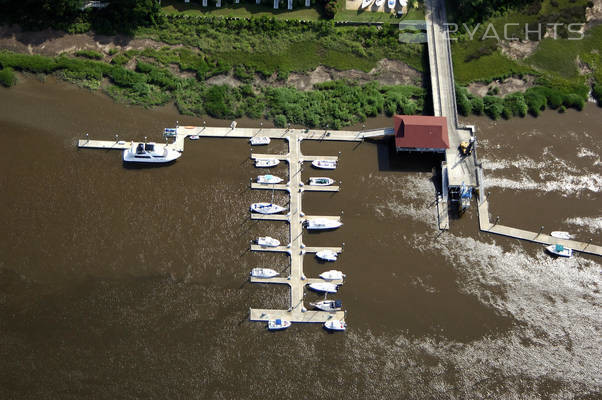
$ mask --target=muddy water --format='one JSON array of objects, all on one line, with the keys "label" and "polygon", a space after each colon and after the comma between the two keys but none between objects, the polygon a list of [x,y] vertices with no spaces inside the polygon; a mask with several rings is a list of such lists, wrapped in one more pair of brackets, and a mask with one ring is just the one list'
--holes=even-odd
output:
[{"label": "muddy water", "polygon": [[[250,239],[267,234],[287,241],[286,224],[248,220],[248,204],[271,199],[272,193],[248,190],[249,179],[258,174],[249,160],[249,145],[243,140],[213,139],[187,143],[184,155],[171,167],[146,169],[124,168],[116,151],[77,150],[74,143],[84,130],[93,138],[160,139],[161,130],[175,123],[202,125],[202,120],[179,116],[172,107],[150,110],[117,105],[105,97],[61,83],[28,80],[9,90],[0,88],[0,135],[3,144],[0,221],[0,397],[8,399],[51,398],[200,398],[204,399],[283,398],[597,398],[602,387],[599,358],[601,320],[600,259],[580,255],[568,260],[551,260],[537,246],[479,233],[473,211],[452,223],[452,231],[441,234],[436,230],[432,168],[440,162],[438,158],[397,157],[386,143],[343,144],[311,142],[302,144],[304,154],[341,155],[340,169],[327,174],[342,182],[340,194],[304,194],[304,211],[308,214],[343,215],[344,227],[334,232],[304,235],[306,245],[346,245],[338,266],[348,277],[338,295],[348,311],[349,330],[344,334],[328,334],[317,325],[297,326],[273,335],[262,324],[248,322],[248,307],[287,307],[289,293],[284,287],[247,284],[249,269],[259,265],[287,272],[288,260],[284,255],[252,254],[247,250]],[[545,113],[542,118],[498,122],[476,119],[493,215],[500,215],[504,223],[526,228],[566,229],[601,242],[601,110],[589,105],[583,113]],[[311,277],[331,267],[305,256],[305,273]],[[285,144],[276,140],[266,151],[286,152]],[[385,119],[369,122],[368,127],[388,124]],[[275,201],[285,203],[287,198],[275,192]],[[287,171],[280,166],[273,172],[282,176]],[[255,126],[255,121],[239,121],[241,125]],[[306,167],[304,179],[316,173]],[[308,292],[306,302],[318,298]],[[208,125],[229,123],[207,120]]]}]

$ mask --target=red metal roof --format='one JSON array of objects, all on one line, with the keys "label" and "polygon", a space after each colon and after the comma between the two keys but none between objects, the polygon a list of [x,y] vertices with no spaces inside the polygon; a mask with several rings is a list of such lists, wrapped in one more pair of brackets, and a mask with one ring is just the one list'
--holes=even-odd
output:
[{"label": "red metal roof", "polygon": [[447,124],[445,117],[424,116],[417,116],[395,115],[394,118],[395,140],[397,148],[417,148],[440,149],[449,149],[449,142]]}]

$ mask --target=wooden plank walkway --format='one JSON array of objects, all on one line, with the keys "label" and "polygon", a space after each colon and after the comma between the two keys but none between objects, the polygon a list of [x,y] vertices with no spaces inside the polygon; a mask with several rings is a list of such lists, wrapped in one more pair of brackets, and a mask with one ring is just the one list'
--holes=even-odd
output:
[{"label": "wooden plank walkway", "polygon": [[346,313],[343,311],[331,312],[307,310],[304,306],[300,307],[291,307],[290,311],[288,310],[260,309],[250,309],[250,321],[266,322],[275,319],[283,319],[296,322],[297,323],[323,323],[331,319],[344,320]]},{"label": "wooden plank walkway", "polygon": [[[278,252],[290,254],[290,273],[288,277],[283,277],[267,279],[251,278],[250,281],[254,283],[285,284],[290,287],[290,306],[288,310],[250,310],[250,319],[254,321],[265,321],[278,318],[286,319],[292,322],[311,322],[322,323],[333,317],[344,318],[344,312],[335,313],[320,311],[309,311],[305,308],[304,300],[306,285],[315,282],[325,282],[324,280],[306,277],[303,270],[303,258],[306,253],[312,253],[325,249],[331,249],[338,252],[343,250],[339,248],[308,248],[302,243],[303,227],[303,222],[315,218],[324,218],[340,221],[340,216],[306,216],[302,211],[302,195],[305,190],[337,191],[339,187],[320,187],[303,184],[301,174],[303,166],[303,162],[318,159],[338,160],[337,156],[305,156],[301,154],[301,142],[304,138],[302,132],[290,130],[282,137],[288,141],[289,153],[285,155],[252,154],[252,159],[263,158],[275,158],[288,163],[290,181],[284,185],[269,185],[252,183],[251,188],[261,189],[265,190],[270,188],[288,191],[290,198],[288,206],[290,211],[286,214],[268,215],[252,213],[251,218],[256,220],[277,221],[289,221],[289,237],[291,242],[283,246],[273,247],[264,247],[252,244],[251,251]],[[342,284],[342,281],[332,281],[332,283]],[[266,134],[264,129],[261,134]]]},{"label": "wooden plank walkway", "polygon": [[572,249],[576,251],[599,256],[602,256],[602,246],[571,240],[559,239],[543,233],[544,232],[534,232],[505,226],[490,222],[488,204],[488,200],[486,199],[478,205],[480,230],[496,234],[546,245],[555,244],[559,244]]}]

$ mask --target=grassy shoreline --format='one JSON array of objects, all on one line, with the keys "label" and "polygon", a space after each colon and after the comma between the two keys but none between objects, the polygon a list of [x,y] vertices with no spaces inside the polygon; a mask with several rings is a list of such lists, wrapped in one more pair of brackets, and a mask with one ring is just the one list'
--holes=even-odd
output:
[{"label": "grassy shoreline", "polygon": [[117,102],[152,107],[174,102],[181,114],[197,116],[209,115],[215,118],[230,119],[245,116],[254,119],[268,118],[278,126],[284,126],[288,123],[310,127],[328,127],[336,129],[364,121],[368,118],[384,114],[404,113],[409,114],[421,113],[424,107],[426,94],[423,89],[410,86],[385,86],[374,83],[360,85],[344,81],[327,82],[315,85],[313,90],[305,91],[285,87],[279,88],[266,87],[259,90],[247,84],[237,87],[222,85],[208,85],[194,78],[184,78],[176,76],[167,69],[137,59],[133,72],[122,65],[95,60],[88,57],[69,57],[65,56],[49,57],[0,51],[0,63],[2,71],[9,70],[23,71],[38,74],[56,74],[59,78],[92,90],[103,90]]}]

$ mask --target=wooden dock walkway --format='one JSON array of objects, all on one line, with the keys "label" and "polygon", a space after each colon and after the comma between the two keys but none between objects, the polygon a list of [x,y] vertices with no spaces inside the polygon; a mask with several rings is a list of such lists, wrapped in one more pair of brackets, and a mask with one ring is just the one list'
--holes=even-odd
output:
[{"label": "wooden dock walkway", "polygon": [[[288,191],[290,198],[287,214],[265,215],[251,212],[251,218],[256,220],[288,222],[290,243],[282,246],[272,247],[265,247],[254,244],[250,245],[252,251],[274,252],[288,253],[290,257],[290,276],[269,279],[251,278],[251,283],[280,284],[287,284],[290,288],[290,306],[288,310],[250,310],[250,319],[254,321],[265,321],[278,318],[288,320],[292,322],[305,322],[322,323],[332,318],[344,319],[346,313],[340,312],[308,311],[304,304],[306,285],[316,282],[328,282],[324,280],[306,277],[303,270],[303,258],[306,253],[315,253],[322,250],[332,250],[339,253],[343,250],[339,247],[307,247],[302,243],[303,223],[308,220],[318,218],[330,219],[340,221],[341,216],[323,216],[305,215],[302,211],[302,195],[304,191],[328,191],[335,192],[339,190],[339,186],[315,186],[303,184],[301,174],[304,162],[308,162],[318,159],[337,161],[338,156],[306,156],[301,153],[301,141],[305,139],[306,134],[299,130],[289,130],[279,137],[288,140],[289,151],[287,155],[271,154],[252,154],[251,159],[277,159],[288,162],[288,173],[290,181],[286,184],[275,185],[251,183],[251,188],[265,190],[273,189]],[[336,284],[342,284],[342,281],[327,281]],[[262,130],[261,134],[267,134],[266,130]]]},{"label": "wooden dock walkway", "polygon": [[534,232],[510,227],[491,222],[489,216],[489,207],[488,200],[484,199],[478,206],[479,220],[480,230],[487,232],[514,238],[529,241],[546,245],[559,244],[576,251],[599,256],[602,256],[602,246],[571,240],[562,239],[553,237],[542,232]]}]

